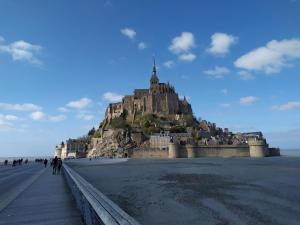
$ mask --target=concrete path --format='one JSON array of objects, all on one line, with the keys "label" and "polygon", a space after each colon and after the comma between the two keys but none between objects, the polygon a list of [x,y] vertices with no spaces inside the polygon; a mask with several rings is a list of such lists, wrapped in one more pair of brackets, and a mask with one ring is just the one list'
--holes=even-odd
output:
[{"label": "concrete path", "polygon": [[28,163],[30,164],[25,164],[14,167],[10,165],[6,166],[0,166],[0,212],[13,200],[30,185],[39,177],[41,173],[45,170],[42,164],[36,163]]},{"label": "concrete path", "polygon": [[82,225],[80,213],[76,207],[75,202],[66,184],[62,175],[52,175],[51,167],[40,173],[40,176],[5,208],[0,213],[0,225],[15,225],[20,224],[24,225],[28,224],[33,225]]}]

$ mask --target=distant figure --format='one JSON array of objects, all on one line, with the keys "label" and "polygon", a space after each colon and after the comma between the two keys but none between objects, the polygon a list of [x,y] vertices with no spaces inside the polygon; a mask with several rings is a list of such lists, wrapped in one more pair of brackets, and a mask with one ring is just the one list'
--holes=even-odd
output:
[{"label": "distant figure", "polygon": [[53,172],[52,174],[56,174],[58,165],[58,159],[56,155],[55,158],[52,160]]},{"label": "distant figure", "polygon": [[16,160],[13,160],[12,166],[14,167],[16,164]]},{"label": "distant figure", "polygon": [[171,136],[170,139],[170,143],[174,143],[173,136]]},{"label": "distant figure", "polygon": [[47,166],[48,160],[46,159],[44,159],[44,163],[45,169]]},{"label": "distant figure", "polygon": [[57,167],[59,175],[60,173],[60,172],[62,165],[62,161],[60,157],[58,160],[58,166]]},{"label": "distant figure", "polygon": [[4,165],[7,165],[8,164],[8,160],[5,160],[4,163]]},{"label": "distant figure", "polygon": [[28,159],[26,159],[25,162],[26,165],[28,163]]}]

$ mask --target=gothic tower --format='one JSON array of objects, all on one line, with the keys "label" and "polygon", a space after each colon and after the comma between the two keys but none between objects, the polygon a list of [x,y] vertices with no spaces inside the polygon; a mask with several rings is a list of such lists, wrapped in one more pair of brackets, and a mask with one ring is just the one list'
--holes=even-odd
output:
[{"label": "gothic tower", "polygon": [[156,74],[156,69],[155,58],[154,61],[152,72],[152,75],[150,81],[150,89],[152,89],[158,85],[159,81],[159,80]]}]

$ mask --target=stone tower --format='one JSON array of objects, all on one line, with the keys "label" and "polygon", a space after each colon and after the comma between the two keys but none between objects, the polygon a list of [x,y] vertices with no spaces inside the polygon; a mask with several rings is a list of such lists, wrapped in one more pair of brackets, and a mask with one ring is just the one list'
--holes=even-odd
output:
[{"label": "stone tower", "polygon": [[249,138],[248,140],[250,155],[250,157],[265,157],[269,155],[269,151],[268,144],[267,144],[265,139]]},{"label": "stone tower", "polygon": [[156,69],[155,58],[154,61],[152,71],[152,75],[150,81],[150,91],[154,89],[158,86],[159,82],[159,80],[156,73],[157,72]]}]

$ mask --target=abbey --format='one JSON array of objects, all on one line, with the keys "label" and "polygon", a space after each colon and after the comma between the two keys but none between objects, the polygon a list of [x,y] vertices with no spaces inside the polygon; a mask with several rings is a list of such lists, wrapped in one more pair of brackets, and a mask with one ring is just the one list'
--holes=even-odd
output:
[{"label": "abbey", "polygon": [[97,129],[90,130],[87,135],[77,139],[68,139],[66,146],[59,145],[56,150],[58,156],[68,157],[72,156],[77,157],[85,156],[90,157],[102,156],[117,157],[148,158],[183,158],[206,157],[210,156],[215,157],[253,157],[280,156],[280,148],[269,148],[267,141],[261,132],[233,133],[227,128],[220,128],[214,123],[201,119],[197,119],[193,114],[192,108],[185,97],[181,99],[176,92],[174,87],[168,83],[160,83],[157,74],[156,66],[154,61],[148,89],[135,89],[132,95],[125,95],[120,102],[109,104],[106,110],[104,118]]},{"label": "abbey", "polygon": [[104,117],[108,120],[118,117],[125,113],[128,121],[134,121],[137,113],[147,114],[154,114],[167,116],[170,119],[174,119],[176,115],[193,115],[191,106],[186,99],[179,99],[179,97],[175,90],[175,88],[168,83],[159,83],[159,80],[157,74],[156,66],[154,61],[150,83],[149,89],[135,89],[133,95],[127,95],[123,97],[122,102],[114,103],[109,104]]}]

